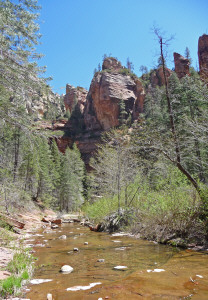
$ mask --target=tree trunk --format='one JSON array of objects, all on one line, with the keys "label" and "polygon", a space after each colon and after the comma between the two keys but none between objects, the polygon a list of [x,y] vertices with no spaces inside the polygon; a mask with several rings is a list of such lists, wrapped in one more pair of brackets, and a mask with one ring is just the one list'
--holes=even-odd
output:
[{"label": "tree trunk", "polygon": [[163,72],[165,83],[166,98],[168,107],[168,110],[170,123],[173,139],[175,147],[176,161],[176,165],[180,171],[184,174],[189,181],[194,187],[198,193],[201,199],[202,199],[202,193],[200,188],[197,182],[186,169],[182,166],[181,161],[181,156],[180,149],[177,136],[174,119],[173,114],[172,106],[169,94],[167,78],[165,70],[165,61],[163,53],[163,38],[158,35],[160,45],[160,49],[162,61]]}]

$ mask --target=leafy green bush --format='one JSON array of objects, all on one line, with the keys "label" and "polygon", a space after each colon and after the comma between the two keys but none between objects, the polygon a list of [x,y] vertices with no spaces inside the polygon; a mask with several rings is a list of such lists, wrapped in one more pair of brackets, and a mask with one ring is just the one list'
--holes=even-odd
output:
[{"label": "leafy green bush", "polygon": [[[125,210],[131,208],[135,213],[136,217],[132,223],[132,229],[134,233],[140,232],[144,238],[152,239],[163,242],[174,236],[189,239],[197,239],[197,235],[202,240],[204,235],[203,226],[199,219],[200,207],[201,202],[196,192],[187,181],[183,174],[182,174],[174,167],[170,167],[161,175],[158,169],[156,174],[151,174],[151,178],[142,176],[138,176],[134,183],[129,186],[129,188],[132,192],[128,200],[127,205],[125,203],[125,192],[122,190],[121,197],[121,208]],[[85,204],[83,209],[88,218],[96,222],[102,222],[105,218],[118,210],[118,204],[117,195],[111,198],[103,197],[91,204]]]}]

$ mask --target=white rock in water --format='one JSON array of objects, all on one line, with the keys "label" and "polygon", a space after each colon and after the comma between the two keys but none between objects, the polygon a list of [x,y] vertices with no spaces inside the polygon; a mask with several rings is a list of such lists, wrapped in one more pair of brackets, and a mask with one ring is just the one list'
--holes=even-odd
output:
[{"label": "white rock in water", "polygon": [[124,236],[128,235],[128,234],[124,232],[119,232],[121,233],[115,233],[111,235],[115,237],[120,236]]},{"label": "white rock in water", "polygon": [[67,238],[66,235],[63,235],[58,238],[60,239],[66,239]]},{"label": "white rock in water", "polygon": [[34,279],[29,282],[32,284],[39,284],[49,282],[53,280],[51,279]]},{"label": "white rock in water", "polygon": [[87,290],[97,285],[100,285],[101,283],[102,282],[99,282],[95,283],[91,283],[87,286],[76,286],[69,288],[65,289],[68,291],[76,291],[83,290]]},{"label": "white rock in water", "polygon": [[166,270],[163,269],[154,269],[153,272],[162,272]]},{"label": "white rock in water", "polygon": [[120,251],[126,250],[126,247],[118,247],[120,248],[115,248],[115,250],[122,250]]},{"label": "white rock in water", "polygon": [[127,268],[127,266],[115,266],[114,269],[117,270],[126,270]]},{"label": "white rock in water", "polygon": [[201,275],[196,275],[196,277],[203,278],[203,276]]},{"label": "white rock in water", "polygon": [[55,224],[52,224],[51,227],[51,229],[55,229],[60,227],[59,226]]},{"label": "white rock in water", "polygon": [[63,273],[70,273],[74,270],[71,266],[67,265],[63,265],[65,266],[62,266],[61,271]]},{"label": "white rock in water", "polygon": [[123,241],[117,240],[113,240],[113,242],[117,243],[121,243]]},{"label": "white rock in water", "polygon": [[78,248],[74,248],[73,250],[74,252],[78,252],[80,250]]},{"label": "white rock in water", "polygon": [[105,259],[98,259],[97,262],[105,262]]},{"label": "white rock in water", "polygon": [[47,300],[53,300],[52,295],[53,294],[48,293],[47,296]]},{"label": "white rock in water", "polygon": [[88,245],[88,242],[84,242],[84,245]]}]

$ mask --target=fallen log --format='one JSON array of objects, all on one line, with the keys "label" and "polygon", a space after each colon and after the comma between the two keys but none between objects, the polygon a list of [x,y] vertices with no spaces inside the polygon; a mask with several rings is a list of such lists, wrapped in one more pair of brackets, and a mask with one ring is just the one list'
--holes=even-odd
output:
[{"label": "fallen log", "polygon": [[55,224],[59,224],[57,225],[62,224],[62,220],[60,219],[55,219],[50,221],[52,222],[50,223]]},{"label": "fallen log", "polygon": [[18,227],[16,228],[23,229],[25,225],[25,224],[13,218],[8,216],[1,213],[0,214],[0,219],[4,221],[6,223],[11,226]]},{"label": "fallen log", "polygon": [[102,225],[100,224],[98,224],[94,227],[89,225],[89,229],[92,231],[96,231],[97,232],[102,231],[101,228]]}]

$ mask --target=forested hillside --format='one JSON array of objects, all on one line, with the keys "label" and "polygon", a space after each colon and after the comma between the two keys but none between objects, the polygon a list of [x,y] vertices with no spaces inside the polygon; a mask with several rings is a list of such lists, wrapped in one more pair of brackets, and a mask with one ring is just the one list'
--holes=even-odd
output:
[{"label": "forested hillside", "polygon": [[42,56],[36,52],[35,48],[39,41],[39,37],[38,16],[39,8],[36,1],[19,1],[17,5],[14,1],[1,1],[0,6],[0,66],[1,70],[0,79],[0,200],[1,210],[11,213],[22,207],[30,208],[31,201],[42,201],[44,205],[52,207],[59,210],[76,210],[79,205],[83,202],[83,186],[82,182],[84,174],[84,166],[79,154],[79,150],[74,145],[73,149],[68,149],[64,157],[59,151],[54,141],[49,142],[49,137],[45,132],[40,130],[36,124],[40,117],[50,118],[51,120],[62,113],[59,96],[53,94],[44,76],[44,69],[39,67],[37,61]]}]

